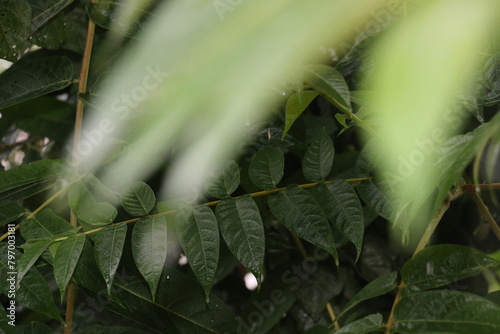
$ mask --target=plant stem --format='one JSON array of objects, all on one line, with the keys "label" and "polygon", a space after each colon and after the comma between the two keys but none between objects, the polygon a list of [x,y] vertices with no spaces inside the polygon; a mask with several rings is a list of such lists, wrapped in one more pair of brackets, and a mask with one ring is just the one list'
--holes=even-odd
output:
[{"label": "plant stem", "polygon": [[460,186],[461,190],[464,192],[475,192],[485,190],[496,189],[500,189],[500,183],[493,183],[489,184],[464,184]]},{"label": "plant stem", "polygon": [[[92,20],[88,17],[88,24],[85,47],[82,60],[78,86],[78,94],[82,94],[86,93],[89,70],[95,31],[95,25]],[[82,99],[78,97],[77,101],[73,142],[72,160],[75,166],[78,166],[77,152],[79,147],[83,121],[84,103]],[[66,309],[65,322],[66,324],[64,334],[72,334],[73,315],[75,300],[76,287],[73,282],[69,281],[66,297]],[[76,217],[72,210],[70,213],[70,222],[72,226],[76,227],[78,224]],[[91,0],[91,3],[96,3],[98,0]]]},{"label": "plant stem", "polygon": [[472,198],[487,221],[490,227],[498,239],[500,240],[500,228],[491,214],[488,208],[477,192],[473,191],[471,194]]}]

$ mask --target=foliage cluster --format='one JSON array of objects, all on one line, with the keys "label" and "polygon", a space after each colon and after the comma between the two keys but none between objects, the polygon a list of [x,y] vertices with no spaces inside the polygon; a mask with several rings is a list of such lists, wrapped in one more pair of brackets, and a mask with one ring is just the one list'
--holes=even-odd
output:
[{"label": "foliage cluster", "polygon": [[[98,95],[101,83],[113,69],[113,59],[137,39],[143,26],[155,13],[155,2],[139,16],[118,45],[105,44],[107,30],[114,27],[120,2],[0,0],[0,56],[14,63],[0,75],[0,151],[3,169],[0,173],[0,290],[5,308],[0,308],[0,329],[6,333],[192,333],[465,333],[483,334],[500,333],[500,262],[498,217],[498,165],[489,147],[499,148],[500,45],[496,44],[488,51],[483,71],[474,78],[480,87],[474,95],[462,97],[461,105],[471,116],[463,132],[436,146],[440,159],[427,168],[441,171],[434,184],[436,192],[433,215],[414,253],[402,243],[391,243],[390,230],[396,215],[375,170],[377,162],[358,139],[358,131],[370,131],[372,111],[358,77],[373,70],[365,61],[378,34],[370,35],[327,64],[304,65],[299,82],[282,86],[283,96],[270,119],[249,125],[253,134],[236,159],[226,162],[224,170],[212,173],[203,191],[188,197],[165,200],[159,196],[160,180],[172,161],[166,160],[153,176],[118,189],[103,182],[100,176],[107,164],[94,171],[79,170],[66,164],[67,140],[74,124],[74,110],[78,100],[91,106]],[[90,69],[88,89],[79,92],[79,78],[87,33],[86,17],[96,24],[95,47],[106,46],[106,57],[96,52]],[[244,278],[252,274],[258,279],[258,290],[246,289]],[[117,142],[116,156],[127,149],[126,142]],[[488,162],[480,156],[484,150],[490,154]],[[9,307],[12,299],[17,305],[14,313]],[[9,326],[14,314],[16,327]]]}]

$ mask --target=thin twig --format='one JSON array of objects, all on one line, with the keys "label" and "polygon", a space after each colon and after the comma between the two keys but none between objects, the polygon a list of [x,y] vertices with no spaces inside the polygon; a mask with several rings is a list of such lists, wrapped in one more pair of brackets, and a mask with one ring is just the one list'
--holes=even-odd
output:
[{"label": "thin twig", "polygon": [[[277,193],[286,189],[286,187],[283,187],[247,194],[252,197],[256,197],[268,195],[272,194]],[[177,213],[179,210],[169,210],[171,211],[162,212],[148,216],[151,217],[156,217],[165,216]],[[365,177],[361,178],[346,179],[343,181],[350,183],[354,183],[358,182],[371,180],[371,177]],[[124,224],[133,223],[138,221],[143,218],[141,217],[136,218],[111,224],[110,225],[114,226]],[[193,208],[202,205],[211,207],[219,204],[222,200],[217,200],[209,202],[192,206]],[[95,233],[100,231],[107,226],[103,226],[84,232],[85,235]],[[297,186],[304,189],[309,188],[321,184],[319,183],[311,183],[307,184],[302,184]],[[56,239],[54,239],[53,242],[61,241],[66,239],[70,236],[67,236]],[[235,197],[230,197],[233,199],[238,199],[242,196],[237,196]],[[331,183],[334,181],[324,181],[325,184]]]},{"label": "thin twig", "polygon": [[[89,17],[85,47],[82,60],[78,86],[78,94],[82,94],[86,93],[89,70],[95,31],[95,25]],[[82,99],[78,98],[77,100],[75,122],[73,143],[72,160],[75,166],[78,166],[77,152],[79,147],[83,121],[84,103]],[[75,301],[76,286],[71,282],[69,282],[66,297],[66,307],[65,322],[66,324],[64,334],[72,334],[73,316]],[[71,210],[70,215],[70,221],[71,225],[76,227],[78,224],[75,214]],[[92,0],[91,3],[96,3],[98,0]]]},{"label": "thin twig", "polygon": [[471,194],[472,198],[487,221],[490,227],[498,239],[500,240],[500,228],[491,214],[488,208],[482,199],[478,194],[477,192],[471,192]]}]

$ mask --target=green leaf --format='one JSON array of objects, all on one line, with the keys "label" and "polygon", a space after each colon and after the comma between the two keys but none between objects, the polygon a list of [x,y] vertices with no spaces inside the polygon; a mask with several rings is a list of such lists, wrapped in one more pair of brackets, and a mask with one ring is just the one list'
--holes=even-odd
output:
[{"label": "green leaf", "polygon": [[348,119],[344,114],[340,114],[339,113],[335,114],[335,119],[343,126],[343,130],[342,131],[350,127],[347,125],[346,120]]},{"label": "green leaf", "polygon": [[295,185],[290,185],[284,190],[268,197],[268,204],[271,211],[276,218],[288,229],[301,238],[329,252],[335,259],[338,265],[338,257],[334,242],[332,231],[329,225],[328,221],[323,212],[314,199],[306,190],[300,188]]},{"label": "green leaf", "polygon": [[80,234],[75,236],[71,236],[61,242],[56,252],[54,263],[54,273],[55,279],[60,291],[61,299],[61,305],[65,295],[67,285],[72,276],[81,254],[85,243],[86,238],[84,234]]},{"label": "green leaf", "polygon": [[216,215],[219,225],[220,231],[228,247],[235,257],[247,268],[252,272],[260,284],[261,270],[264,262],[265,240],[263,224],[258,207],[254,200],[247,194],[237,199],[226,199],[219,203],[216,208]]},{"label": "green leaf", "polygon": [[32,322],[18,326],[16,324],[15,330],[16,334],[51,334],[53,333],[50,327],[40,322],[36,321],[32,321]]},{"label": "green leaf", "polygon": [[[18,275],[17,278],[16,287],[19,288],[20,283],[27,272],[28,272],[52,241],[49,239],[44,239],[40,240],[33,241],[30,245],[24,252],[22,256],[21,256],[17,265],[17,271]],[[30,242],[33,240],[29,240]]]},{"label": "green leaf", "polygon": [[495,303],[474,294],[452,290],[434,290],[432,291],[424,291],[402,298],[396,306],[394,315],[395,319],[395,323],[394,328],[396,332],[423,333],[428,333],[483,334],[500,333],[500,306]]},{"label": "green leaf", "polygon": [[425,248],[412,258],[406,262],[401,272],[402,278],[406,285],[405,289],[407,293],[440,287],[462,279],[480,274],[482,270],[489,268],[495,268],[500,266],[500,262],[473,248],[456,245],[436,245]]},{"label": "green leaf", "polygon": [[67,34],[66,23],[62,16],[56,16],[46,25],[42,27],[32,35],[31,41],[38,46],[48,50],[56,50],[60,48],[67,38]]},{"label": "green leaf", "polygon": [[334,332],[336,334],[361,334],[370,333],[376,330],[380,330],[383,326],[383,318],[381,314],[377,313],[378,314],[372,314],[348,324],[344,326],[339,330]]},{"label": "green leaf", "polygon": [[137,181],[129,185],[123,192],[121,196],[121,203],[125,210],[130,214],[136,216],[144,216],[148,214],[153,208],[155,204],[156,200],[154,193],[150,186],[143,182]]},{"label": "green leaf", "polygon": [[391,206],[388,198],[386,194],[375,184],[371,181],[362,181],[357,188],[358,193],[361,199],[370,207],[380,216],[385,219],[389,221],[393,221],[393,215]]},{"label": "green leaf", "polygon": [[315,139],[308,148],[304,156],[302,163],[302,167],[304,175],[310,182],[321,182],[325,180],[332,168],[335,153],[333,143],[330,137],[325,133],[324,128],[316,137]]},{"label": "green leaf", "polygon": [[88,289],[102,293],[106,287],[106,285],[101,273],[100,272],[95,259],[94,249],[90,241],[87,239],[84,244],[81,254],[74,271],[73,275],[73,279],[80,288],[84,288]]},{"label": "green leaf", "polygon": [[74,1],[75,0],[46,0],[42,1],[36,0],[28,0],[31,7],[32,14],[31,25],[31,31],[32,33],[42,26],[46,24],[49,20]]},{"label": "green leaf", "polygon": [[326,65],[307,65],[305,68],[305,82],[311,85],[314,89],[320,93],[332,103],[341,111],[347,110],[352,112],[352,108],[350,102],[350,95],[348,86],[343,76],[335,69]]},{"label": "green leaf", "polygon": [[344,307],[343,311],[339,314],[338,319],[343,315],[349,310],[361,302],[369,299],[383,295],[395,289],[396,287],[397,272],[393,272],[381,276],[372,281],[366,285],[352,298],[349,301]]},{"label": "green leaf", "polygon": [[121,258],[126,235],[127,229],[127,224],[121,224],[117,225],[113,225],[104,227],[103,230],[99,231],[94,238],[95,243],[94,246],[94,253],[97,265],[106,283],[108,294],[110,293],[110,289]]},{"label": "green leaf", "polygon": [[219,234],[216,217],[211,209],[203,205],[192,208],[186,208],[177,213],[176,218],[176,229],[180,244],[185,253],[189,263],[193,271],[203,287],[205,292],[207,303],[209,300],[211,287],[217,267],[219,256]]},{"label": "green leaf", "polygon": [[168,249],[167,224],[164,216],[158,217],[146,217],[135,223],[132,235],[132,249],[133,257],[137,267],[141,274],[148,283],[150,288],[153,302],[155,301],[157,286],[165,264]]},{"label": "green leaf", "polygon": [[230,196],[238,187],[240,183],[240,173],[239,166],[233,161],[229,161],[226,165],[225,169],[218,175],[214,175],[210,177],[206,184],[206,190],[210,196],[220,199]]},{"label": "green leaf", "polygon": [[78,0],[68,13],[64,13],[64,19],[66,23],[66,31],[67,37],[65,42],[61,47],[79,54],[83,54],[85,48],[85,44],[87,33],[87,20],[80,19],[87,16],[86,9],[86,3]]},{"label": "green leaf", "polygon": [[355,245],[357,253],[356,260],[358,259],[360,254],[363,240],[364,228],[363,210],[358,197],[353,187],[348,183],[342,180],[337,180],[328,184],[321,184],[310,189],[312,195],[324,211],[330,222],[335,225],[338,230],[350,241]]},{"label": "green leaf", "polygon": [[24,220],[21,224],[20,230],[21,234],[25,240],[40,239],[50,239],[57,235],[72,231],[73,228],[69,222],[57,215],[53,213],[51,209],[45,209],[37,213],[33,218]]},{"label": "green leaf", "polygon": [[[167,266],[159,282],[156,303],[152,302],[148,286],[144,280],[132,275],[136,271],[130,272],[131,268],[126,267],[120,273],[124,274],[121,280],[116,280],[111,299],[106,300],[106,307],[126,317],[134,320],[150,328],[155,332],[162,333],[167,329],[169,334],[199,333],[215,333],[219,334],[234,333],[240,324],[232,309],[213,293],[209,303],[205,303],[205,297],[203,289],[195,279],[182,273],[175,268]],[[102,302],[103,295],[98,290],[93,293],[86,291],[93,300]]]},{"label": "green leaf", "polygon": [[62,89],[72,84],[75,79],[72,62],[68,57],[64,56],[39,55],[39,52],[35,52],[24,57],[0,75],[0,109],[18,103]]},{"label": "green leaf", "polygon": [[[20,287],[15,294],[15,298],[16,302],[30,309],[47,315],[63,323],[63,321],[57,309],[53,299],[51,289],[39,271],[35,267],[28,271],[20,283]],[[7,243],[0,243],[0,292],[8,297],[11,293],[8,279],[15,278],[15,274],[8,274],[12,271],[7,263],[8,253]],[[20,251],[14,250],[14,255],[18,260],[21,256]]]},{"label": "green leaf", "polygon": [[29,6],[26,0],[0,0],[0,58],[2,58],[15,62],[23,51],[30,33],[31,8]]},{"label": "green leaf", "polygon": [[[123,27],[118,20],[118,14],[124,4],[117,1],[103,1],[99,3],[91,3],[87,4],[87,14],[96,24],[106,29],[112,29],[127,36],[132,36],[143,26],[144,22],[153,14],[139,7],[132,9],[136,12],[133,15],[138,18],[133,23],[131,27]],[[127,3],[128,6],[133,6],[133,3]]]},{"label": "green leaf", "polygon": [[26,214],[26,210],[22,207],[19,205],[15,203],[11,203],[4,206],[0,207],[0,227],[9,223],[21,217],[25,214]]},{"label": "green leaf", "polygon": [[295,121],[318,95],[318,93],[314,91],[300,91],[293,94],[287,101],[285,109],[285,126],[283,131],[282,140],[288,132]]},{"label": "green leaf", "polygon": [[51,187],[65,171],[65,165],[63,160],[40,160],[25,165],[21,165],[8,170],[0,174],[0,205],[4,205],[13,203],[36,194]]},{"label": "green leaf", "polygon": [[89,191],[84,183],[80,181],[73,183],[68,194],[68,199],[69,205],[78,218],[90,224],[97,226],[103,226],[108,225],[113,222],[117,215],[118,214],[116,208],[111,204],[104,202],[97,202]]},{"label": "green leaf", "polygon": [[282,151],[278,148],[270,146],[266,146],[257,152],[251,161],[249,169],[249,176],[253,183],[259,188],[266,189],[276,188],[277,184],[281,181],[284,173],[284,156]]}]

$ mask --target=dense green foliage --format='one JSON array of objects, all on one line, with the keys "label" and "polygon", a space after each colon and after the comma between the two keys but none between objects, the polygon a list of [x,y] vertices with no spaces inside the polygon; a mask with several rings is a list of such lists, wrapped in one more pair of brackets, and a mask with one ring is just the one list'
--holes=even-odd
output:
[{"label": "dense green foliage", "polygon": [[[80,135],[89,143],[113,147],[110,154],[96,170],[64,161],[72,149],[67,143],[75,122],[74,111],[78,100],[94,107],[105,79],[113,75],[114,60],[144,36],[142,29],[155,14],[159,1],[150,1],[113,45],[105,37],[116,26],[120,1],[0,0],[0,57],[14,63],[0,74],[0,157],[2,161],[0,179],[0,283],[0,333],[63,333],[66,303],[74,308],[72,333],[296,333],[442,333],[485,334],[500,333],[500,259],[498,221],[500,102],[500,44],[493,43],[483,52],[483,68],[474,73],[475,93],[459,97],[456,107],[465,110],[467,121],[455,137],[422,143],[438,157],[424,168],[433,187],[423,200],[431,203],[430,209],[417,214],[427,232],[392,224],[410,216],[393,205],[384,183],[389,181],[378,168],[381,158],[368,149],[381,134],[366,144],[358,138],[359,132],[373,133],[371,126],[375,114],[361,77],[374,72],[368,59],[374,42],[402,17],[397,15],[375,33],[359,33],[355,44],[335,48],[336,56],[325,58],[323,64],[304,65],[297,80],[284,81],[269,117],[262,121],[243,120],[252,135],[233,158],[220,164],[225,167],[211,173],[203,189],[186,190],[189,196],[165,199],[162,189],[163,174],[170,172],[182,153],[173,152],[139,182],[125,179],[123,184],[106,183],[106,167],[124,153],[133,139],[124,135],[113,142],[100,143],[99,132],[86,128]],[[86,18],[96,23],[94,50],[86,93],[78,93],[78,77],[87,33]],[[412,155],[399,166],[404,172],[419,167]],[[214,1],[213,9],[221,13],[232,2]],[[259,288],[247,288],[244,280],[255,276]],[[200,125],[195,119],[191,130],[196,133]],[[102,130],[113,125],[101,123]],[[395,239],[391,232],[402,231]]]}]

